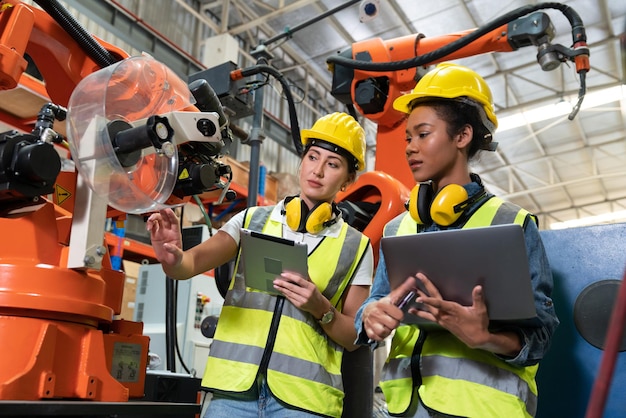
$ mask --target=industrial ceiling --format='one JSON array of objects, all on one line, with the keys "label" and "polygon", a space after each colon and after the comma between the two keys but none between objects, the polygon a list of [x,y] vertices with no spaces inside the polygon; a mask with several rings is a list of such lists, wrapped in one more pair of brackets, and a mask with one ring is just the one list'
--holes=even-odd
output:
[{"label": "industrial ceiling", "polygon": [[[496,153],[486,153],[473,165],[491,191],[538,214],[541,228],[547,228],[553,223],[626,210],[626,98],[623,87],[625,82],[626,4],[623,0],[575,0],[560,2],[575,10],[582,19],[587,33],[591,68],[586,77],[586,96],[581,109],[572,121],[568,119],[568,111],[576,101],[580,86],[573,63],[565,63],[551,71],[543,71],[537,61],[537,48],[533,46],[521,48],[516,51],[482,54],[456,60],[483,75],[492,88],[496,110],[502,126],[494,137],[499,144]],[[505,14],[523,6],[539,4],[531,1],[463,0],[414,1],[408,0],[352,1],[348,2],[309,0],[202,1],[201,12],[220,22],[219,30],[244,39],[249,46],[270,40],[268,47],[286,53],[290,61],[277,54],[272,63],[302,87],[314,81],[319,89],[308,89],[308,94],[320,100],[328,100],[332,75],[328,69],[327,58],[361,41],[373,38],[390,39],[420,33],[427,37],[435,37],[478,28]],[[572,47],[572,35],[570,23],[559,10],[544,8],[556,30],[552,43]],[[363,13],[366,2],[377,5],[377,12],[372,16]],[[548,117],[557,103],[568,108],[558,116]],[[297,69],[307,78],[299,81]],[[539,118],[532,114],[532,109],[541,113]]]}]

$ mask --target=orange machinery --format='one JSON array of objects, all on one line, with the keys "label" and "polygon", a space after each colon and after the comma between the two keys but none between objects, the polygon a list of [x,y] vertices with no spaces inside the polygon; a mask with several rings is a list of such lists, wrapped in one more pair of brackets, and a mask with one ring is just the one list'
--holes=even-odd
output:
[{"label": "orange machinery", "polygon": [[[25,400],[64,398],[116,401],[122,401],[143,392],[142,367],[145,371],[148,341],[142,334],[141,324],[111,321],[114,313],[119,313],[124,280],[123,272],[112,270],[103,245],[95,249],[102,263],[100,269],[67,268],[73,213],[43,198],[54,191],[53,184],[61,166],[52,143],[16,135],[15,139],[5,136],[2,141],[3,188],[2,192],[0,226],[6,236],[0,245],[0,338],[3,342],[0,364],[0,399]],[[0,18],[1,37],[0,86],[4,89],[14,89],[23,79],[28,85],[33,83],[24,74],[27,64],[23,54],[27,53],[36,61],[45,80],[55,80],[46,84],[47,94],[55,103],[66,106],[73,89],[84,77],[100,68],[46,13],[18,2],[11,3],[3,2]],[[16,147],[25,148],[23,167],[31,180],[24,183],[12,178],[7,167],[11,165],[10,157],[18,163]],[[119,361],[135,371],[135,376],[116,380],[111,373],[115,349],[124,351]],[[107,50],[120,60],[128,54],[110,45],[106,45]]]},{"label": "orange machinery", "polygon": [[[404,134],[403,115],[393,109],[392,104],[395,99],[415,86],[421,75],[421,71],[427,66],[441,62],[493,52],[510,52],[526,46],[534,46],[538,48],[537,60],[543,70],[548,71],[556,69],[561,62],[573,61],[581,80],[580,101],[585,93],[585,75],[589,70],[589,50],[587,46],[585,30],[582,20],[571,7],[558,3],[540,3],[540,4],[521,7],[475,29],[431,38],[418,34],[387,40],[376,38],[356,43],[342,52],[327,59],[333,75],[332,95],[347,105],[355,105],[357,112],[378,124],[375,169],[389,174],[411,188],[415,184],[406,164],[397,164],[404,154]],[[560,10],[568,19],[572,28],[572,46],[568,48],[551,42],[554,36],[554,28],[547,14],[537,11],[550,8]],[[576,108],[569,117],[575,116]]]},{"label": "orange machinery", "polygon": [[[129,57],[127,53],[87,34],[68,16],[56,20],[65,11],[54,1],[39,1],[42,10],[14,0],[0,2],[0,90],[9,91],[19,86],[33,90],[53,101],[43,106],[35,119],[25,120],[4,115],[4,121],[21,130],[0,133],[0,228],[4,235],[0,249],[0,400],[46,400],[61,399],[121,402],[144,395],[149,338],[143,335],[142,323],[113,319],[120,310],[125,273],[112,269],[104,237],[106,218],[123,219],[126,213],[143,213],[186,201],[186,190],[198,186],[192,177],[205,168],[227,176],[228,170],[213,161],[222,144],[218,112],[199,112],[189,86],[161,64],[148,57]],[[25,74],[28,63],[26,56],[34,63],[43,81]],[[62,167],[73,162],[60,156],[71,156],[75,167]],[[67,127],[67,140],[58,133]]]}]

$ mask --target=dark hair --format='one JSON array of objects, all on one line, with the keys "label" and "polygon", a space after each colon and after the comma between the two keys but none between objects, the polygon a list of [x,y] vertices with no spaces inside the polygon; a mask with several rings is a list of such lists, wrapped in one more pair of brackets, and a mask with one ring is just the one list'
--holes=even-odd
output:
[{"label": "dark hair", "polygon": [[461,101],[453,99],[437,98],[427,98],[415,100],[408,105],[411,111],[417,107],[424,106],[433,108],[438,117],[446,122],[447,126],[446,130],[449,136],[453,137],[461,131],[465,125],[470,125],[473,129],[473,135],[468,152],[468,160],[476,155],[479,150],[483,148],[492,141],[492,136],[490,132],[484,125],[481,118],[478,107],[467,102],[467,100]]}]

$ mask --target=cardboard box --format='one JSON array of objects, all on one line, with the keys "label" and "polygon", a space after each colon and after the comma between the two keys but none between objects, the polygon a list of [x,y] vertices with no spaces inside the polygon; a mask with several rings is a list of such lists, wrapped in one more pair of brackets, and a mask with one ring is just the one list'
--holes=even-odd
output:
[{"label": "cardboard box", "polygon": [[[233,176],[232,182],[237,184],[247,190],[249,181],[249,170],[250,172],[249,162],[240,162],[228,156],[224,156],[220,160],[225,164],[230,166]],[[276,203],[278,194],[278,180],[274,177],[266,173],[265,180],[265,198],[272,203]]]},{"label": "cardboard box", "polygon": [[133,320],[135,305],[138,277],[140,264],[133,261],[123,260],[123,266],[126,276],[124,287],[121,310],[120,313],[119,318],[131,321]]}]

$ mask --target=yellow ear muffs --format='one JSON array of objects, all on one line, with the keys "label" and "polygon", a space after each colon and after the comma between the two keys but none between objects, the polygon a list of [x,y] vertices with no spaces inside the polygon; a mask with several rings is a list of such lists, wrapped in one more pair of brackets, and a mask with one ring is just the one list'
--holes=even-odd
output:
[{"label": "yellow ear muffs", "polygon": [[327,226],[332,217],[333,211],[332,205],[327,202],[320,202],[313,207],[310,211],[306,218],[306,223],[305,225],[306,231],[312,234],[316,234],[320,232],[326,226]]},{"label": "yellow ear muffs", "polygon": [[312,234],[318,234],[323,228],[332,224],[332,217],[334,210],[333,205],[327,202],[320,202],[309,210],[305,203],[298,197],[290,197],[285,199],[284,210],[285,212],[287,225],[294,231],[301,232],[308,232]]},{"label": "yellow ear muffs", "polygon": [[418,183],[411,191],[408,205],[408,209],[411,216],[418,224],[429,224],[433,222],[430,215],[430,207],[433,196],[433,189],[429,183]]},{"label": "yellow ear muffs", "polygon": [[463,213],[468,201],[468,194],[465,188],[457,184],[449,184],[441,189],[435,196],[430,206],[430,215],[434,223],[443,226],[447,226],[451,225],[457,221]]},{"label": "yellow ear muffs", "polygon": [[285,199],[284,207],[285,211],[287,225],[294,231],[303,232],[304,230],[306,216],[308,212],[306,205],[302,200],[297,197],[290,197]]},{"label": "yellow ear muffs", "polygon": [[430,183],[420,183],[411,190],[407,208],[412,218],[419,224],[428,225],[434,223],[441,226],[449,226],[457,222],[464,212],[467,207],[484,197],[485,193],[484,189],[479,193],[470,199],[466,190],[463,186],[456,184],[450,184],[442,188],[439,192],[435,194]]}]

